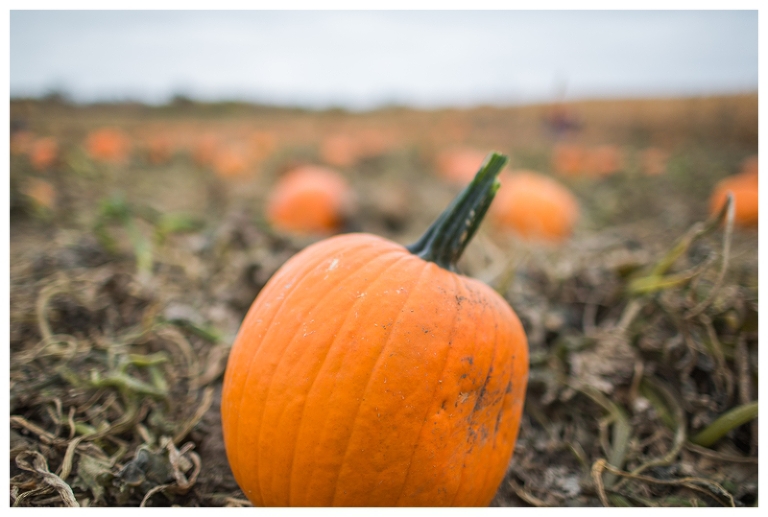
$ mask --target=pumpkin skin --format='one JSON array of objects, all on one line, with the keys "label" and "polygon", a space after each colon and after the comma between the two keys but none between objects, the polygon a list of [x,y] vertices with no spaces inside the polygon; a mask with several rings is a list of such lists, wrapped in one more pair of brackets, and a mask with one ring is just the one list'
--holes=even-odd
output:
[{"label": "pumpkin skin", "polygon": [[353,197],[352,191],[343,176],[332,169],[314,165],[303,165],[289,171],[281,177],[270,194],[266,208],[266,216],[271,225],[280,231],[302,235],[329,235],[339,230],[343,223],[345,216],[352,211]]},{"label": "pumpkin skin", "polygon": [[759,218],[758,185],[758,172],[746,171],[723,179],[714,188],[710,198],[710,213],[715,214],[719,212],[726,200],[728,191],[733,192],[734,210],[734,224],[744,227],[757,227]]},{"label": "pumpkin skin", "polygon": [[594,177],[602,177],[611,175],[621,170],[624,166],[624,160],[622,152],[617,146],[609,145],[601,145],[588,150],[586,154],[583,173],[587,176]]},{"label": "pumpkin skin", "polygon": [[441,178],[453,184],[464,185],[472,179],[479,166],[482,164],[485,158],[485,153],[475,149],[474,148],[451,148],[443,150],[437,155],[435,160],[436,170]]},{"label": "pumpkin skin", "polygon": [[118,129],[106,127],[93,131],[88,135],[85,143],[86,149],[89,155],[93,160],[114,164],[121,164],[127,162],[131,145],[129,139],[123,132]]},{"label": "pumpkin skin", "polygon": [[245,318],[232,349],[225,374],[221,406],[224,443],[234,477],[252,504],[272,506],[488,506],[505,474],[519,428],[528,375],[528,344],[520,321],[504,299],[481,282],[460,275],[424,259],[399,244],[368,234],[345,234],[314,243],[285,263],[263,288]]},{"label": "pumpkin skin", "polygon": [[225,145],[217,148],[214,154],[211,165],[216,175],[223,178],[234,178],[245,174],[249,166],[247,155],[242,148],[235,145]]},{"label": "pumpkin skin", "polygon": [[568,188],[551,178],[532,171],[520,170],[506,176],[498,193],[497,198],[491,208],[490,215],[498,227],[513,232],[523,239],[554,243],[562,242],[572,235],[573,229],[579,218],[579,208],[577,200]]},{"label": "pumpkin skin", "polygon": [[558,174],[565,176],[578,176],[582,174],[584,169],[587,155],[587,150],[577,144],[570,144],[562,143],[554,146],[552,157],[552,168]]},{"label": "pumpkin skin", "polygon": [[323,162],[331,166],[343,168],[349,167],[357,163],[359,158],[359,151],[357,143],[350,135],[344,134],[337,134],[325,138],[321,143],[319,152]]},{"label": "pumpkin skin", "polygon": [[35,169],[41,171],[49,168],[54,165],[58,157],[59,151],[58,141],[53,137],[46,137],[35,140],[31,148],[29,156],[30,162]]}]

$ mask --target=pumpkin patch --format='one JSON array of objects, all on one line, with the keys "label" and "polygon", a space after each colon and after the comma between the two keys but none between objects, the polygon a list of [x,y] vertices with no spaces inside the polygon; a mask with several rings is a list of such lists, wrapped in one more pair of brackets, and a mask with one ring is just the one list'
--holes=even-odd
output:
[{"label": "pumpkin patch", "polygon": [[[710,98],[567,102],[579,124],[541,123],[548,105],[347,111],[177,99],[165,105],[71,103],[48,99],[11,99],[9,299],[9,505],[23,507],[102,507],[404,506],[583,507],[616,506],[758,506],[758,453],[759,307],[757,205],[758,98],[756,94]],[[111,162],[89,155],[85,135],[110,127],[130,140],[123,160]],[[450,181],[438,174],[436,157],[446,149],[481,149],[465,179]],[[586,169],[590,151],[607,142],[624,154],[620,171],[602,176]],[[355,159],[343,168],[329,166],[321,154],[324,139],[350,135]],[[554,171],[553,152],[563,144],[578,144],[573,175]],[[504,170],[499,155],[486,161],[488,149],[500,149],[515,166]],[[153,164],[149,147],[157,135],[158,160]],[[234,149],[229,168],[214,164]],[[270,220],[271,203],[286,213]]]}]

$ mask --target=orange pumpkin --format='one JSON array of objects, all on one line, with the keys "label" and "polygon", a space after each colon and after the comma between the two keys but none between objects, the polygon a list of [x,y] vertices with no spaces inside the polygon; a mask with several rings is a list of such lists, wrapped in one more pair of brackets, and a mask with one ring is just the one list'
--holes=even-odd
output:
[{"label": "orange pumpkin", "polygon": [[470,148],[457,147],[443,150],[437,154],[435,162],[437,172],[441,177],[449,182],[459,185],[466,185],[474,176],[479,167],[481,166],[486,157],[484,152]]},{"label": "orange pumpkin", "polygon": [[734,197],[734,224],[746,227],[756,227],[758,223],[758,175],[756,171],[752,172],[748,170],[726,178],[720,181],[715,187],[710,198],[710,213],[715,214],[721,209],[726,200],[727,192],[732,192]]},{"label": "orange pumpkin", "polygon": [[250,165],[246,152],[240,147],[233,145],[226,145],[217,148],[214,154],[212,162],[212,168],[217,175],[224,178],[231,178],[243,175],[248,169]]},{"label": "orange pumpkin", "polygon": [[602,145],[590,149],[587,151],[583,165],[583,173],[588,176],[595,177],[601,177],[610,175],[615,173],[622,169],[624,164],[623,155],[618,147],[611,145]]},{"label": "orange pumpkin", "polygon": [[304,165],[293,169],[282,176],[271,192],[266,209],[266,216],[271,225],[281,231],[305,235],[317,234],[326,235],[338,231],[347,212],[351,211],[352,192],[345,179],[334,170],[320,166]]},{"label": "orange pumpkin", "polygon": [[573,194],[564,186],[552,178],[530,171],[520,170],[503,177],[502,184],[490,214],[496,224],[501,228],[510,230],[525,239],[554,242],[563,241],[571,235],[579,216],[578,202]]},{"label": "orange pumpkin", "polygon": [[454,265],[482,219],[498,186],[497,175],[507,158],[493,154],[470,185],[415,245],[406,247],[370,234],[345,234],[310,245],[285,263],[262,289],[243,322],[232,349],[225,374],[221,405],[224,445],[234,477],[253,504],[275,506],[469,506],[489,504],[505,474],[518,432],[528,375],[528,344],[520,321],[504,299],[485,284],[455,273]]},{"label": "orange pumpkin", "polygon": [[86,149],[90,157],[94,160],[108,163],[117,164],[123,163],[127,161],[130,150],[130,141],[126,135],[118,129],[112,128],[102,128],[92,132],[88,135],[85,143]]},{"label": "orange pumpkin", "polygon": [[345,168],[354,165],[359,159],[359,151],[357,143],[350,135],[344,134],[336,134],[325,138],[321,143],[320,150],[320,156],[323,162],[332,166]]},{"label": "orange pumpkin", "polygon": [[553,170],[557,173],[564,176],[577,176],[581,174],[584,169],[586,154],[586,150],[579,145],[562,143],[555,146],[553,150],[552,161]]},{"label": "orange pumpkin", "polygon": [[29,154],[30,161],[33,167],[38,170],[44,170],[50,168],[55,162],[58,156],[59,149],[57,140],[53,137],[46,137],[35,140],[31,147]]}]

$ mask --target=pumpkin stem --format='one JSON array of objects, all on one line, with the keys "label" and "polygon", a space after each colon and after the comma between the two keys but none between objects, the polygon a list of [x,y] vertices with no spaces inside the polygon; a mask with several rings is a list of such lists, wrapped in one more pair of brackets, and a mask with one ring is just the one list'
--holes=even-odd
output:
[{"label": "pumpkin stem", "polygon": [[435,221],[418,241],[406,247],[412,253],[427,261],[431,261],[442,267],[451,271],[456,271],[456,265],[466,246],[475,233],[483,219],[500,185],[498,175],[508,160],[507,156],[495,153],[490,153],[472,181],[453,201]]}]

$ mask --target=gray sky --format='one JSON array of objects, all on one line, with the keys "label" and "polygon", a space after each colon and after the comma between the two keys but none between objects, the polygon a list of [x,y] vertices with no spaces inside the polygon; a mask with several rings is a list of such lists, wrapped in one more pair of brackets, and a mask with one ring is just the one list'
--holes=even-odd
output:
[{"label": "gray sky", "polygon": [[10,11],[10,90],[12,96],[40,95],[57,88],[79,101],[132,99],[161,104],[176,92],[207,100],[230,98],[313,107],[341,106],[361,110],[392,103],[423,107],[551,101],[564,93],[566,99],[633,96],[696,95],[756,91],[758,83],[758,40],[757,11]]}]

